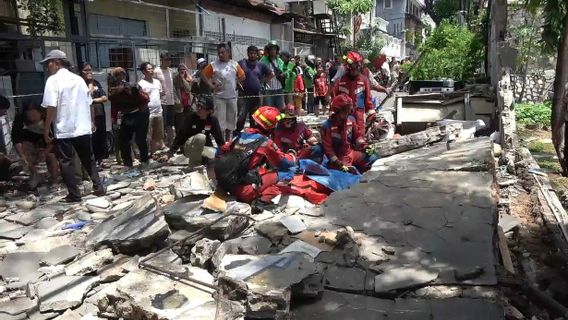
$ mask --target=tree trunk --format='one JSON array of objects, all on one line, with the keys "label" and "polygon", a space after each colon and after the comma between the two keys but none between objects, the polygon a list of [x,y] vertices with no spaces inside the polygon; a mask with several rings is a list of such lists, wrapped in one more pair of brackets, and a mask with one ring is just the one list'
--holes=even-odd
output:
[{"label": "tree trunk", "polygon": [[554,84],[554,94],[552,104],[551,126],[552,130],[552,138],[558,157],[560,163],[563,169],[564,175],[568,175],[568,165],[564,156],[565,142],[565,113],[566,111],[563,102],[565,86],[568,81],[568,13],[564,18],[564,24],[558,49],[556,72]]}]

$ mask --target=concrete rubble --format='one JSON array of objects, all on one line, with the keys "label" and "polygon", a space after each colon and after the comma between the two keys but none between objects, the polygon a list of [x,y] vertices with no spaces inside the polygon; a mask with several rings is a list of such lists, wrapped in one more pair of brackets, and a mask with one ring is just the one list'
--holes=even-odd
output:
[{"label": "concrete rubble", "polygon": [[[422,147],[442,139],[445,132],[438,127],[408,151],[380,159],[357,186],[332,194],[324,204],[315,206],[296,196],[279,196],[273,203],[260,207],[229,200],[225,212],[213,212],[200,206],[213,189],[203,167],[189,173],[182,155],[167,164],[154,166],[144,170],[127,170],[114,165],[102,172],[109,192],[105,197],[85,196],[83,203],[71,205],[59,203],[66,190],[60,189],[38,198],[29,199],[14,192],[0,207],[0,319],[348,319],[504,319],[501,304],[486,290],[474,290],[470,287],[494,288],[496,277],[493,237],[497,222],[492,194],[493,171],[492,143],[483,138],[454,143],[448,151],[445,141]],[[503,219],[502,227],[510,231],[518,221]],[[163,248],[167,248],[157,256],[149,256]]]}]

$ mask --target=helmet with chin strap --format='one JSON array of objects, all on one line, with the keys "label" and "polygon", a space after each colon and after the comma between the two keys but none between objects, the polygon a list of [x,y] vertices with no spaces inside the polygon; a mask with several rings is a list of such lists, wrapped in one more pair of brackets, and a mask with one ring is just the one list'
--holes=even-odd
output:
[{"label": "helmet with chin strap", "polygon": [[270,131],[274,129],[280,120],[284,117],[277,108],[268,106],[262,106],[253,113],[252,117],[256,124],[261,128],[266,131]]},{"label": "helmet with chin strap", "polygon": [[351,113],[351,112],[353,105],[353,100],[346,94],[341,94],[339,95],[338,95],[332,100],[330,108],[330,112],[334,113],[338,113],[343,112]]}]

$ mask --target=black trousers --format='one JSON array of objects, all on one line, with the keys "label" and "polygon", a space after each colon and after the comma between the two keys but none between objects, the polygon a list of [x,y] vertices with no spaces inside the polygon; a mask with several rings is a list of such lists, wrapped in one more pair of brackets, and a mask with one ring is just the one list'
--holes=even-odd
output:
[{"label": "black trousers", "polygon": [[93,150],[94,156],[97,161],[108,158],[109,152],[107,146],[106,118],[104,114],[102,115],[95,116],[95,121],[96,131],[92,134]]},{"label": "black trousers", "polygon": [[140,158],[141,162],[148,162],[149,158],[149,152],[147,139],[149,120],[149,111],[139,111],[134,113],[130,113],[123,115],[120,130],[120,144],[121,154],[124,165],[129,166],[133,165],[132,153],[130,145],[130,142],[133,136],[140,152]]},{"label": "black trousers", "polygon": [[254,121],[252,118],[252,116],[257,109],[259,108],[260,104],[260,97],[255,97],[253,98],[239,98],[237,104],[238,102],[238,117],[236,129],[237,133],[243,130],[247,117],[249,117],[249,121],[252,128],[254,125]]},{"label": "black trousers", "polygon": [[63,180],[68,189],[69,195],[75,198],[80,198],[81,196],[79,186],[79,181],[76,176],[76,169],[73,162],[74,153],[76,152],[80,160],[82,167],[86,170],[92,181],[95,188],[101,185],[101,181],[97,170],[94,155],[92,149],[92,145],[91,134],[72,138],[57,139],[56,142],[57,153],[59,158],[60,167]]}]

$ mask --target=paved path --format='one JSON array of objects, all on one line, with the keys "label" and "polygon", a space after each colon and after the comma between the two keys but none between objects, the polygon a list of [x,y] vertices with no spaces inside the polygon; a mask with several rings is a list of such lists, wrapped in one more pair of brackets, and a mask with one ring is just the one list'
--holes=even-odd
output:
[{"label": "paved path", "polygon": [[[295,307],[293,311],[296,319],[322,318],[331,319],[504,319],[502,307],[492,299],[478,299],[489,296],[497,283],[493,240],[496,223],[496,212],[492,198],[492,166],[491,142],[485,138],[452,145],[449,151],[444,143],[382,159],[375,164],[372,171],[366,174],[364,182],[346,191],[333,194],[322,209],[326,216],[311,220],[310,225],[350,225],[357,231],[362,240],[362,255],[366,257],[373,272],[364,271],[364,289],[358,292],[340,285],[333,289],[358,293],[352,294],[326,290],[320,302]],[[327,287],[334,286],[333,276],[332,280]],[[343,277],[350,278],[349,274],[344,272]]]}]

